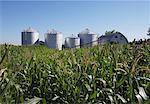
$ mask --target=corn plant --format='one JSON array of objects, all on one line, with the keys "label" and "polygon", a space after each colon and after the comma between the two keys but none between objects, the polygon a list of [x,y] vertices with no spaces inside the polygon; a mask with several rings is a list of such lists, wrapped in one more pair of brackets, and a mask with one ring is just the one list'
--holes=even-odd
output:
[{"label": "corn plant", "polygon": [[74,50],[70,49],[66,49],[61,51],[57,50],[49,49],[44,46],[20,46],[4,45],[0,45],[0,103],[20,103],[31,104],[36,103],[47,104],[81,104],[121,104],[138,104],[149,104],[150,88],[150,46],[143,44],[138,45],[132,44],[125,45],[113,44],[106,44],[100,46],[88,47]]}]

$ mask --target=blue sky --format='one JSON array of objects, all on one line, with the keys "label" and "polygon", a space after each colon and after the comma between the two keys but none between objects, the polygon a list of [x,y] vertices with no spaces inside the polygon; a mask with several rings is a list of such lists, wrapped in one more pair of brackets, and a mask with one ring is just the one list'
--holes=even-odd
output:
[{"label": "blue sky", "polygon": [[146,34],[148,30],[148,27],[150,27],[150,2],[149,0],[141,1],[135,1],[137,0],[129,1],[130,0],[122,1],[115,1],[111,0],[105,1],[99,0],[101,1],[0,1],[0,43],[4,43],[21,44],[21,31],[22,31],[30,26],[39,31],[40,35],[40,40],[44,40],[44,35],[47,31],[49,29],[53,29],[53,28],[63,33],[64,38],[70,36],[73,34],[77,35],[79,32],[88,27],[89,28],[93,31],[100,34],[101,35],[105,33],[105,31],[109,31],[114,30],[118,31],[122,33],[126,36],[129,41],[132,41],[135,37],[137,40],[140,39],[149,38]]}]

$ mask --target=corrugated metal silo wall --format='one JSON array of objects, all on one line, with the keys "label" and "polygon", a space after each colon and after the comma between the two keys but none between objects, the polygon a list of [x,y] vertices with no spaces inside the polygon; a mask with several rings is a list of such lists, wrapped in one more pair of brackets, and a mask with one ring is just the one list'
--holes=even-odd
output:
[{"label": "corrugated metal silo wall", "polygon": [[46,46],[50,48],[62,50],[62,43],[63,35],[61,34],[51,34],[47,33],[46,35],[45,33],[45,44],[48,45]]},{"label": "corrugated metal silo wall", "polygon": [[39,34],[38,33],[30,32],[23,32],[21,33],[22,35],[22,45],[32,45],[38,43],[39,39]]},{"label": "corrugated metal silo wall", "polygon": [[65,47],[68,48],[80,48],[80,38],[66,38],[65,41]]},{"label": "corrugated metal silo wall", "polygon": [[97,35],[95,34],[80,34],[78,35],[80,38],[80,43],[81,47],[91,47],[92,46],[97,45]]}]

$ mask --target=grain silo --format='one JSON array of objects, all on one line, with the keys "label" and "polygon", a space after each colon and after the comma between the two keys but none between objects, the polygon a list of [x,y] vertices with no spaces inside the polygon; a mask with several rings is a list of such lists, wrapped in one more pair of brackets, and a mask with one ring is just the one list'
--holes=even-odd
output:
[{"label": "grain silo", "polygon": [[80,38],[78,37],[71,36],[73,37],[67,37],[65,40],[65,47],[68,48],[80,48]]},{"label": "grain silo", "polygon": [[45,43],[47,46],[47,47],[55,49],[62,50],[62,41],[63,37],[62,33],[57,31],[53,29],[52,30],[48,30],[48,31],[45,35]]},{"label": "grain silo", "polygon": [[86,29],[79,33],[78,36],[80,39],[80,43],[81,47],[87,47],[97,45],[97,34],[91,31],[87,28]]},{"label": "grain silo", "polygon": [[30,27],[29,28],[25,30],[22,32],[21,33],[22,41],[22,45],[32,45],[38,43],[39,39],[39,33],[35,30]]}]

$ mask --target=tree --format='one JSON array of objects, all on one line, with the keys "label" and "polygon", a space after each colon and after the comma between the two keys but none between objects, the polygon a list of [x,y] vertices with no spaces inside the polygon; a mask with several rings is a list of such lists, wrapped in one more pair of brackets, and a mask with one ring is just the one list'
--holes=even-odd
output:
[{"label": "tree", "polygon": [[150,27],[148,30],[148,34],[146,35],[150,36]]},{"label": "tree", "polygon": [[106,30],[105,35],[113,35],[111,34],[116,33],[115,30],[111,30],[113,31],[107,31]]}]

